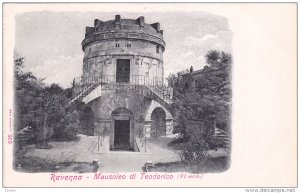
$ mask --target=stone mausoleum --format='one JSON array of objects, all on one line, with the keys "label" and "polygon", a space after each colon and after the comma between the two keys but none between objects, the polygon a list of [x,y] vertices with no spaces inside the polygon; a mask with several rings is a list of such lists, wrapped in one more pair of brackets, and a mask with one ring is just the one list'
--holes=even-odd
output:
[{"label": "stone mausoleum", "polygon": [[164,68],[163,55],[166,44],[163,37],[163,30],[160,29],[160,23],[147,24],[143,16],[136,19],[122,19],[120,15],[116,15],[114,20],[104,21],[95,18],[93,27],[86,27],[85,37],[82,43],[82,48],[84,52],[83,65],[83,72],[81,77],[75,79],[73,89],[76,97],[68,104],[70,105],[76,102],[84,102],[84,116],[81,121],[84,123],[83,133],[89,135],[102,136],[110,150],[138,151],[137,139],[145,137],[153,138],[172,134],[173,126],[173,120],[171,112],[171,108],[173,94],[172,88],[166,87],[164,83]]}]

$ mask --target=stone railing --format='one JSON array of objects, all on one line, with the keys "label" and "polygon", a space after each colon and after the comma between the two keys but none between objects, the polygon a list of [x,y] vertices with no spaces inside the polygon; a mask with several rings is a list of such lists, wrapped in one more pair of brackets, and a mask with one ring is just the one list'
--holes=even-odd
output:
[{"label": "stone railing", "polygon": [[143,92],[149,90],[163,100],[170,101],[173,97],[173,89],[164,85],[164,81],[162,77],[155,77],[150,79],[149,77],[140,75],[134,75],[129,77],[129,82],[116,82],[116,76],[112,75],[107,75],[96,78],[92,77],[86,78],[75,78],[73,84],[73,92],[75,96],[76,96],[84,92],[93,85],[94,88],[99,85],[103,86],[102,87],[102,90],[116,90],[114,89],[122,90],[120,89],[127,90],[139,90]]}]

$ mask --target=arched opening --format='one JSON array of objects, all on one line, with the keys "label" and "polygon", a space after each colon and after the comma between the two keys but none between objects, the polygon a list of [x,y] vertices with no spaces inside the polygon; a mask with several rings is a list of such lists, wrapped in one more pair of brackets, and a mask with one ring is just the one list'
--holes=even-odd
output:
[{"label": "arched opening", "polygon": [[122,150],[129,151],[133,150],[133,130],[132,132],[133,124],[133,113],[129,110],[125,108],[119,108],[112,112],[112,126],[113,130],[111,142],[111,150]]},{"label": "arched opening", "polygon": [[94,134],[94,114],[91,108],[89,107],[85,107],[81,110],[80,117],[80,133],[85,134],[83,135],[88,135],[93,136]]},{"label": "arched opening", "polygon": [[163,108],[159,107],[158,107],[154,109],[151,115],[151,137],[156,137],[166,135],[166,114]]}]

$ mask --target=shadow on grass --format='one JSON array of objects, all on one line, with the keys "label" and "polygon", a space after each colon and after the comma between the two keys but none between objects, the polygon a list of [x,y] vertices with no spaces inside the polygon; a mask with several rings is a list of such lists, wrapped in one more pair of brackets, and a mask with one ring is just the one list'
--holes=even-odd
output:
[{"label": "shadow on grass", "polygon": [[67,172],[86,173],[90,173],[95,172],[98,170],[99,166],[96,165],[91,163],[85,162],[51,162],[47,160],[36,157],[21,157],[16,160],[16,164],[17,163],[14,167],[15,170],[21,172],[33,173],[50,172],[52,173],[57,172]]},{"label": "shadow on grass", "polygon": [[179,144],[188,142],[190,138],[189,137],[186,137],[182,138],[176,138],[174,139],[169,143],[168,144],[169,147],[176,148],[177,145]]},{"label": "shadow on grass", "polygon": [[176,162],[162,163],[157,163],[156,162],[155,167],[149,168],[149,172],[177,172],[198,173],[215,173],[222,172],[226,171],[229,167],[230,166],[229,161],[227,157],[218,157],[216,158],[210,158],[203,164],[190,164],[183,162],[180,161]]}]

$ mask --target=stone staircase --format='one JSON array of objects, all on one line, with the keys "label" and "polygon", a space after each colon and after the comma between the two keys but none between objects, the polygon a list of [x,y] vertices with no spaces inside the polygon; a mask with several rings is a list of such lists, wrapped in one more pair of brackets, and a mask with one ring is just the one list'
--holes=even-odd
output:
[{"label": "stone staircase", "polygon": [[216,139],[217,139],[221,141],[225,144],[224,146],[225,150],[229,151],[228,150],[230,149],[231,145],[230,135],[226,132],[216,127],[215,128],[215,132],[214,134]]},{"label": "stone staircase", "polygon": [[185,110],[186,108],[184,105],[184,101],[186,101],[186,97],[183,95],[174,90],[173,93],[173,97],[172,101],[173,99],[173,104],[175,104],[175,103],[180,106],[184,108]]},{"label": "stone staircase", "polygon": [[130,83],[118,83],[114,82],[108,83],[104,83],[97,81],[98,82],[93,82],[83,87],[81,86],[77,86],[79,87],[79,91],[73,99],[66,104],[66,108],[77,102],[79,102],[83,100],[83,98],[90,94],[96,88],[101,85],[102,89],[104,90],[111,89],[109,90],[120,89],[133,89],[141,93],[145,96],[157,101],[159,103],[171,112],[174,101],[172,92],[171,92],[164,87],[155,86],[151,85],[138,85]]},{"label": "stone staircase", "polygon": [[98,85],[96,84],[92,84],[88,86],[80,92],[70,101],[68,103],[66,106],[68,107],[75,103],[80,101],[86,96],[92,92]]},{"label": "stone staircase", "polygon": [[146,92],[142,93],[147,97],[148,97],[156,101],[166,108],[168,110],[171,112],[172,112],[172,104],[174,103],[173,96],[168,94],[165,94],[164,90],[156,86],[144,86]]}]

